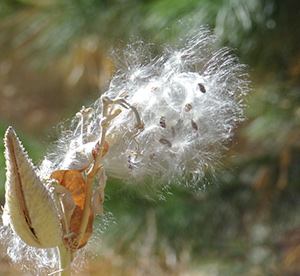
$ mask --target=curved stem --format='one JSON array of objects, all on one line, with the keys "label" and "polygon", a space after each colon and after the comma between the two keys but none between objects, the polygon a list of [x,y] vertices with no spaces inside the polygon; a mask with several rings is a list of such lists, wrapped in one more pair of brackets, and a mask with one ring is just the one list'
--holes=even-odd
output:
[{"label": "curved stem", "polygon": [[92,196],[94,181],[97,171],[98,171],[100,162],[102,158],[102,155],[104,147],[106,133],[109,121],[107,117],[108,115],[108,109],[110,101],[106,97],[102,97],[103,106],[102,115],[101,128],[101,132],[100,147],[99,147],[96,159],[90,170],[87,174],[86,189],[86,193],[84,207],[81,221],[78,234],[77,240],[78,246],[79,246],[83,238],[88,222],[91,210],[91,204]]},{"label": "curved stem", "polygon": [[[108,128],[111,121],[120,114],[121,110],[119,109],[114,109],[114,105],[118,104],[126,108],[131,108],[135,115],[137,120],[137,128],[140,129],[143,127],[140,117],[136,108],[127,103],[124,99],[118,99],[114,101],[111,100],[107,97],[102,97],[102,102],[103,106],[102,108],[101,131],[101,135],[97,155],[95,159],[93,164],[87,173],[86,178],[87,176],[86,185],[87,183],[86,190],[86,194],[83,212],[77,238],[77,243],[79,247],[82,240],[86,230],[91,210],[91,205],[93,189],[95,176],[99,170],[100,166],[100,161],[101,163],[105,143],[105,139]],[[135,141],[138,143],[134,137]]]}]

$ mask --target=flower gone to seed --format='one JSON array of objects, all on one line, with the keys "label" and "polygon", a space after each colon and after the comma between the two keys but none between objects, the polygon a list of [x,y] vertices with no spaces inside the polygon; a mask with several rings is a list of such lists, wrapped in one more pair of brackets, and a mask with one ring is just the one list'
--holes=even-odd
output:
[{"label": "flower gone to seed", "polygon": [[[69,275],[71,261],[76,251],[86,245],[93,232],[94,214],[103,214],[104,191],[106,184],[106,177],[104,168],[101,163],[109,148],[106,138],[107,130],[113,120],[121,113],[121,109],[114,107],[118,105],[130,110],[135,114],[137,123],[135,128],[140,129],[143,125],[136,109],[123,99],[112,100],[107,97],[102,97],[103,109],[99,123],[101,127],[98,136],[94,137],[89,131],[88,121],[93,110],[84,108],[76,114],[80,121],[74,132],[79,134],[72,140],[63,160],[55,166],[41,166],[39,171],[34,168],[23,148],[13,129],[9,127],[5,135],[5,153],[7,172],[7,179],[5,187],[5,195],[6,201],[2,218],[7,231],[13,230],[14,234],[33,248],[45,248],[58,247],[60,254],[60,272],[66,271],[61,275]],[[42,174],[45,177],[42,181],[38,175]],[[97,189],[93,194],[95,183]]]},{"label": "flower gone to seed", "polygon": [[[113,77],[109,88],[91,108],[83,108],[77,114],[70,128],[64,131],[62,137],[58,140],[56,149],[46,157],[36,171],[11,127],[7,130],[5,138],[7,176],[6,187],[6,202],[3,219],[22,240],[31,246],[45,248],[56,246],[60,248],[61,255],[65,255],[65,260],[61,260],[61,271],[69,269],[67,258],[70,262],[73,252],[85,245],[92,234],[94,214],[103,215],[104,190],[106,185],[106,174],[131,183],[139,183],[152,179],[152,183],[163,184],[174,182],[193,185],[202,180],[207,169],[212,170],[231,138],[236,126],[243,118],[243,106],[242,96],[249,91],[247,76],[244,72],[244,66],[224,48],[216,49],[216,38],[203,28],[199,33],[188,35],[181,40],[181,45],[174,47],[166,47],[163,54],[155,58],[143,50],[150,48],[140,42],[129,46],[123,55],[117,53],[115,61],[127,65],[120,68]],[[49,180],[42,182],[41,176]]]},{"label": "flower gone to seed", "polygon": [[[139,42],[128,47],[124,54],[115,53],[116,57],[116,63],[126,64],[125,68],[121,66],[113,77],[109,89],[103,94],[111,98],[122,97],[129,103],[137,109],[144,124],[143,129],[137,135],[132,120],[132,115],[128,113],[121,114],[112,123],[107,132],[107,140],[110,145],[110,150],[104,163],[108,174],[129,182],[139,182],[149,178],[154,179],[155,183],[167,183],[171,181],[181,182],[185,179],[187,184],[195,183],[202,179],[206,169],[212,169],[219,159],[231,138],[235,127],[243,118],[243,107],[242,96],[249,91],[247,76],[242,65],[238,61],[227,49],[216,49],[216,39],[206,30],[202,30],[198,33],[182,38],[183,44],[173,48],[167,48],[161,56],[153,58],[147,53],[141,50],[143,43]],[[95,104],[95,119],[101,112],[101,107],[98,100]],[[137,153],[135,160],[129,164],[128,157],[133,150]],[[137,152],[132,137],[138,142],[139,151]],[[92,128],[98,128],[92,119],[91,124]]]}]

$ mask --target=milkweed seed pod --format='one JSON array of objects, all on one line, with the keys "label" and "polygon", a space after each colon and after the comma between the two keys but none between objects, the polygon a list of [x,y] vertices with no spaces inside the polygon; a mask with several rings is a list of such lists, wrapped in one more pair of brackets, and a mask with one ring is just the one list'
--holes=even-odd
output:
[{"label": "milkweed seed pod", "polygon": [[40,248],[44,248],[53,247],[61,245],[63,241],[60,220],[54,199],[51,196],[48,189],[37,175],[32,163],[24,149],[13,128],[9,127],[5,135],[5,155],[7,172],[6,176],[5,191],[5,198],[6,202],[4,208],[4,217],[9,220],[3,223],[9,224],[14,232],[25,242],[29,245]]},{"label": "milkweed seed pod", "polygon": [[[243,97],[248,91],[248,79],[243,66],[226,48],[216,49],[216,39],[206,29],[200,31],[181,39],[181,44],[176,48],[166,47],[163,55],[153,58],[148,52],[150,47],[141,42],[129,45],[123,54],[115,53],[115,64],[119,67],[112,79],[109,88],[91,108],[83,108],[72,122],[70,129],[64,131],[53,152],[48,154],[36,171],[11,126],[5,134],[5,153],[7,172],[5,204],[2,219],[8,233],[14,230],[13,245],[6,250],[11,257],[20,260],[24,257],[22,252],[35,252],[32,256],[37,256],[44,251],[47,260],[51,247],[63,245],[75,251],[85,245],[93,232],[94,213],[103,215],[104,189],[106,185],[106,175],[130,183],[142,183],[152,179],[152,184],[184,183],[195,187],[204,178],[206,171],[213,171],[232,136],[236,125],[243,120]],[[24,243],[20,249],[17,244],[21,239],[32,248],[24,251]],[[39,177],[52,178],[52,188]],[[98,186],[93,194],[94,184],[98,182]],[[0,233],[3,237],[3,229],[1,225]],[[53,252],[49,255],[55,261]]]}]

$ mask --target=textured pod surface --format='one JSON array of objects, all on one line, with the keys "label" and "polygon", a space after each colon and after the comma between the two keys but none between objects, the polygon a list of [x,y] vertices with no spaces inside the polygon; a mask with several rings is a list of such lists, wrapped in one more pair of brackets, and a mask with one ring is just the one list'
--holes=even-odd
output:
[{"label": "textured pod surface", "polygon": [[12,127],[9,127],[5,135],[5,154],[7,174],[6,173],[5,194],[6,203],[4,208],[5,216],[9,218],[9,222],[14,232],[25,242],[29,245],[41,248],[54,247],[62,244],[62,233],[59,215],[54,201],[49,193],[48,189],[44,185],[36,173],[33,165],[16,134]]}]

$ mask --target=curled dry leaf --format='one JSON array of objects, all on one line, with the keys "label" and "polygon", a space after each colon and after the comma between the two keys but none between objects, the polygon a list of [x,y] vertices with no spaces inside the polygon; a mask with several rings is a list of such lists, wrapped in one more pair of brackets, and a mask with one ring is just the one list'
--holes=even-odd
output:
[{"label": "curled dry leaf", "polygon": [[[79,234],[79,229],[83,213],[84,206],[86,194],[86,182],[81,173],[77,171],[73,170],[59,170],[52,173],[50,177],[56,180],[69,191],[76,206],[73,212],[70,220],[69,229],[71,233]],[[88,224],[85,233],[81,242],[78,247],[79,248],[83,247],[87,242],[93,232],[93,226],[94,216],[91,211],[89,218]]]},{"label": "curled dry leaf", "polygon": [[98,188],[93,195],[91,208],[92,212],[101,216],[105,215],[104,214],[103,205],[104,198],[101,196],[101,192]]},{"label": "curled dry leaf", "polygon": [[101,167],[98,172],[97,175],[98,180],[99,184],[98,183],[99,187],[98,188],[93,195],[91,209],[93,213],[103,216],[104,215],[103,206],[104,199],[105,195],[104,191],[106,184],[107,177],[106,176],[105,172],[104,167]]}]

